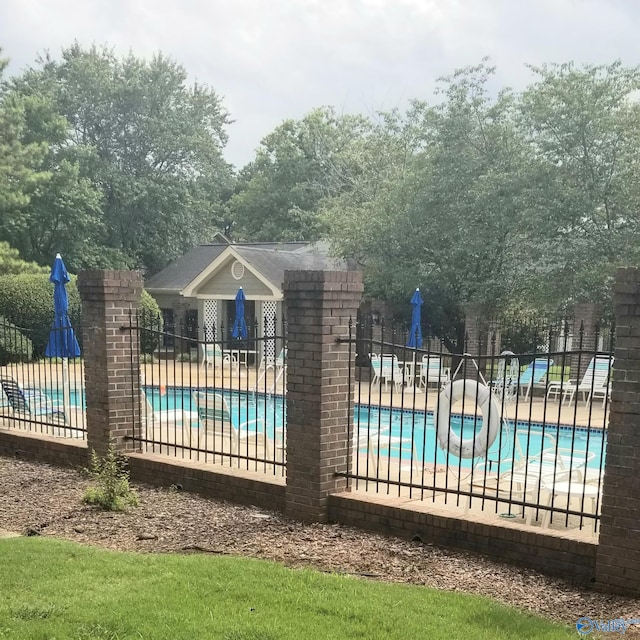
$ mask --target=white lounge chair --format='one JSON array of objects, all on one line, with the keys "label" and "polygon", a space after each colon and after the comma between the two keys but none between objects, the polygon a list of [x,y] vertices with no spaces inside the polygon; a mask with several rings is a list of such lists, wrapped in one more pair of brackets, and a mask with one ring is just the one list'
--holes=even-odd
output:
[{"label": "white lounge chair", "polygon": [[213,368],[214,372],[218,372],[222,373],[223,371],[237,368],[237,361],[230,353],[224,353],[219,344],[211,342],[212,343],[205,342],[200,344],[201,358],[201,365],[206,371],[209,366]]},{"label": "white lounge chair", "polygon": [[184,408],[185,407],[178,407],[174,409],[167,409],[155,410],[143,388],[141,386],[141,404],[143,424],[148,428],[162,427],[173,425],[190,425],[198,420],[198,413]]},{"label": "white lounge chair", "polygon": [[385,354],[381,355],[375,354],[369,354],[370,356],[373,375],[371,382],[372,385],[379,384],[384,380],[385,388],[385,392],[388,388],[388,383],[391,381],[395,386],[398,392],[403,384],[404,372],[400,365],[397,355]]},{"label": "white lounge chair", "polygon": [[[200,422],[200,427],[197,431],[190,430],[189,441],[197,443],[198,447],[203,446],[211,447],[214,453],[225,454],[235,456],[248,456],[255,454],[258,446],[263,446],[265,459],[272,460],[271,440],[266,436],[264,421],[258,418],[240,423],[234,420],[226,399],[222,394],[213,392],[201,392],[197,391],[192,394]],[[253,446],[248,444],[253,440]]]},{"label": "white lounge chair", "polygon": [[[277,384],[282,378],[283,382],[283,392],[286,391],[287,352],[287,348],[283,347],[275,358],[272,356],[263,357],[259,366],[255,383],[253,388],[254,392],[260,390],[260,383],[264,381],[269,370],[273,370],[274,375],[273,381],[267,393],[273,394],[276,390]],[[263,387],[267,384],[263,382]]]},{"label": "white lounge chair", "polygon": [[[555,485],[561,490],[565,483],[575,485],[584,483],[588,465],[595,457],[595,453],[591,451],[558,447],[556,440],[551,434],[544,433],[544,443],[539,451],[531,452],[527,450],[528,431],[518,429],[515,434],[515,459],[497,461],[482,461],[474,467],[474,484],[482,483],[494,486],[498,493],[526,501],[544,504],[549,501],[549,491],[553,492]],[[531,524],[535,509],[527,509],[526,514],[526,523]]]},{"label": "white lounge chair", "polygon": [[530,363],[525,370],[521,373],[517,382],[518,388],[520,394],[524,393],[524,401],[527,401],[535,384],[540,384],[543,378],[548,375],[548,370],[553,364],[553,360],[547,357],[539,357]]},{"label": "white lounge chair", "polygon": [[614,360],[614,356],[596,355],[591,360],[579,385],[576,380],[570,380],[567,382],[551,382],[547,388],[547,400],[552,396],[557,400],[562,393],[562,402],[571,403],[578,393],[582,393],[586,406],[590,403],[595,395],[606,395],[608,386],[610,373]]},{"label": "white lounge chair", "polygon": [[434,384],[441,387],[450,381],[450,369],[442,366],[442,362],[440,357],[427,354],[422,356],[420,367],[419,386],[425,388],[430,384]]},{"label": "white lounge chair", "polygon": [[36,389],[24,389],[15,378],[8,376],[0,376],[0,386],[3,392],[4,398],[3,404],[10,414],[14,416],[20,415],[30,419],[52,419],[64,423],[68,422],[62,407],[52,401],[51,398],[41,391]]}]

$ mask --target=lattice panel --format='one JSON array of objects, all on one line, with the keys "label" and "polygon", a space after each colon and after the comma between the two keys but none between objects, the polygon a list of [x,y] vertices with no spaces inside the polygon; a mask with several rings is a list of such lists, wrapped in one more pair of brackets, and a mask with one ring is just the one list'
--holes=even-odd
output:
[{"label": "lattice panel", "polygon": [[263,319],[265,330],[264,355],[264,359],[267,364],[274,364],[276,357],[276,347],[275,340],[271,337],[276,335],[276,317],[277,303],[274,301],[263,301],[262,306]]},{"label": "lattice panel", "polygon": [[204,341],[213,341],[215,337],[215,333],[218,309],[217,300],[204,300],[204,320],[203,324],[204,332]]}]

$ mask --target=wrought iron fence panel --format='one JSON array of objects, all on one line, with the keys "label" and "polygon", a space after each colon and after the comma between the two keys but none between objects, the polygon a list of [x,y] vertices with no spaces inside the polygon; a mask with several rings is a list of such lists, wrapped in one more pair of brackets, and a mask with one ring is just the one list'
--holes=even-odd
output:
[{"label": "wrought iron fence panel", "polygon": [[[13,428],[56,437],[86,439],[86,420],[84,394],[84,369],[82,357],[72,358],[46,357],[44,353],[47,339],[62,343],[67,336],[70,326],[67,320],[58,322],[54,328],[52,313],[52,328],[47,336],[41,331],[19,327],[0,317],[0,423],[3,428]],[[76,321],[73,328],[77,336],[81,335],[81,324]]]},{"label": "wrought iron fence panel", "polygon": [[246,339],[234,339],[226,326],[212,323],[197,327],[191,318],[188,326],[176,326],[169,333],[159,321],[133,314],[128,329],[140,346],[140,356],[132,358],[132,372],[136,369],[138,358],[142,392],[137,400],[142,429],[137,434],[133,424],[130,437],[148,452],[279,475],[283,475],[286,463],[285,444],[286,415],[285,411],[286,373],[286,322],[271,315],[260,327],[256,321],[249,324]]},{"label": "wrought iron fence panel", "polygon": [[[491,512],[506,519],[521,518],[529,525],[539,520],[541,527],[597,527],[605,455],[615,332],[613,323],[587,328],[568,319],[545,325],[510,328],[490,324],[484,339],[465,340],[464,351],[453,353],[432,337],[420,348],[408,348],[405,328],[380,325],[376,333],[354,326],[350,336],[358,350],[354,358],[355,402],[353,433],[354,460],[348,476],[352,488],[430,501],[443,506],[453,505],[471,512]],[[518,352],[503,347],[519,344],[529,347]],[[521,336],[519,343],[509,336]]]}]

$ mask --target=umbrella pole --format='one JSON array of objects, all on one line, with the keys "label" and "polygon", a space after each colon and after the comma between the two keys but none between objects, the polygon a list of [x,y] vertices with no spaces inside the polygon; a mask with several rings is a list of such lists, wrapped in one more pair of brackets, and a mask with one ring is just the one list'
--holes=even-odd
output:
[{"label": "umbrella pole", "polygon": [[70,386],[69,381],[68,362],[68,358],[62,358],[62,371],[63,393],[63,410],[65,418],[65,425],[67,421],[70,426],[70,417],[69,412],[71,404],[70,401]]}]

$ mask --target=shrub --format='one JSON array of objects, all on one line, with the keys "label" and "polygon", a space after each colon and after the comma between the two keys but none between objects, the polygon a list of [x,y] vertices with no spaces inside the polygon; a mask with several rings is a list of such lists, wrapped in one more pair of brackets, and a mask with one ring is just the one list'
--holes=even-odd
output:
[{"label": "shrub", "polygon": [[152,354],[158,347],[160,343],[160,334],[163,329],[162,315],[159,307],[155,299],[147,292],[143,290],[142,296],[140,302],[140,349],[142,354]]},{"label": "shrub", "polygon": [[[33,342],[33,354],[37,357],[43,357],[54,315],[53,310],[53,285],[49,280],[49,274],[0,275],[0,317],[4,316],[12,323],[22,328],[23,332]],[[82,347],[81,324],[81,302],[77,286],[77,277],[73,275],[66,287],[69,301],[69,316],[79,342]],[[153,326],[158,332],[162,330],[161,312],[154,298],[147,292],[143,290],[140,305],[141,315],[145,320],[145,326]],[[151,353],[157,348],[160,338],[158,333],[144,331],[141,336],[141,348],[144,353]]]},{"label": "shrub", "polygon": [[136,494],[129,486],[129,475],[125,458],[116,454],[114,448],[110,445],[106,455],[101,459],[93,449],[91,453],[90,465],[87,471],[97,484],[88,488],[84,496],[84,501],[89,504],[100,506],[103,510],[114,511],[126,511],[129,506],[137,506],[139,502]]},{"label": "shrub", "polygon": [[24,362],[31,359],[33,352],[33,345],[31,340],[27,337],[12,323],[0,316],[0,365],[2,366],[14,362]]},{"label": "shrub", "polygon": [[[33,344],[34,355],[43,356],[53,319],[53,287],[47,274],[21,274],[0,276],[0,314],[16,325],[22,328]],[[75,276],[73,276],[67,286],[69,302],[69,314],[72,325],[78,327],[80,319],[80,299],[77,289]]]}]

